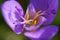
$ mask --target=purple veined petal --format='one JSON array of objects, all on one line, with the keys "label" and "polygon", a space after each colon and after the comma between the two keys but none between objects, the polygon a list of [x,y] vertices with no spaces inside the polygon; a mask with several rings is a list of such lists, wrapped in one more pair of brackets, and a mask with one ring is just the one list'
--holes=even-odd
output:
[{"label": "purple veined petal", "polygon": [[47,19],[45,17],[41,16],[39,16],[37,21],[37,25],[41,26]]},{"label": "purple veined petal", "polygon": [[30,4],[31,2],[34,6],[36,10],[36,11],[41,10],[46,10],[47,9],[49,4],[48,5],[48,0],[30,0]]},{"label": "purple veined petal", "polygon": [[[30,0],[30,4],[31,2],[34,6],[37,12],[39,10],[45,11],[48,10],[46,14],[43,14],[46,16],[47,20],[44,24],[50,24],[54,19],[55,18],[58,7],[58,0],[52,0],[54,1],[50,0]],[[49,15],[48,16],[48,14],[49,14]],[[52,18],[51,19],[51,17],[52,17]],[[49,22],[49,20],[50,20],[50,21]]]},{"label": "purple veined petal", "polygon": [[17,34],[21,34],[21,33],[24,29],[24,25],[22,24],[19,24],[15,25],[14,33],[15,32]]},{"label": "purple veined petal", "polygon": [[[44,24],[49,24],[55,19],[57,10],[58,10],[58,0],[52,0],[54,1],[50,0],[49,1],[50,5],[49,3],[49,8],[47,9],[47,13],[45,13],[45,18],[46,16],[47,20]],[[48,20],[49,20],[49,21],[48,22]]]},{"label": "purple veined petal", "polygon": [[[18,22],[17,21],[22,21],[22,19],[20,18],[20,16],[23,16],[24,14],[23,10],[20,4],[17,1],[7,1],[3,3],[3,4],[1,8],[2,8],[2,14],[7,24],[10,26],[11,29],[15,32],[15,30],[19,29],[19,27],[21,27],[20,25],[17,29],[16,26],[15,26],[16,24],[13,23],[16,22],[18,24]],[[21,13],[18,15],[18,14],[15,14],[15,13]],[[21,33],[20,30],[18,30],[20,34]],[[18,16],[20,18],[20,20],[18,19]],[[17,32],[16,34],[18,34]],[[19,15],[21,15],[19,16]],[[18,20],[16,21],[16,20]],[[20,10],[20,11],[19,11]],[[23,28],[22,28],[23,29]]]},{"label": "purple veined petal", "polygon": [[35,40],[42,39],[47,39],[45,40],[49,39],[49,40],[55,36],[58,31],[58,27],[53,25],[49,26],[46,26],[37,31],[33,33],[29,32],[25,32],[24,35],[32,39],[37,39]]}]

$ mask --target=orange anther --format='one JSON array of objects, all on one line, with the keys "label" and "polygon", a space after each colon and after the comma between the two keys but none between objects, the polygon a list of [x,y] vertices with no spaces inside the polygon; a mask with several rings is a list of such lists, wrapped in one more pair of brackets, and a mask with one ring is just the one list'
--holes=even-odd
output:
[{"label": "orange anther", "polygon": [[37,20],[36,20],[32,22],[32,26],[36,26],[37,22]]},{"label": "orange anther", "polygon": [[29,18],[29,14],[28,9],[26,12],[25,19],[28,20]]},{"label": "orange anther", "polygon": [[38,19],[39,13],[42,11],[38,11],[35,15],[33,19],[32,24],[34,26],[36,26],[37,22],[37,17]]},{"label": "orange anther", "polygon": [[41,11],[42,10],[38,11],[35,15],[33,19],[33,21],[37,19],[39,15],[39,14]]}]

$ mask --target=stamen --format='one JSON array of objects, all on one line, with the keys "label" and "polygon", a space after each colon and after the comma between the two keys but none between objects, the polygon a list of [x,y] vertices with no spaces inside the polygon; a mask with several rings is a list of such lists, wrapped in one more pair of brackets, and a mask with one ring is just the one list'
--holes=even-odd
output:
[{"label": "stamen", "polygon": [[33,20],[29,20],[27,21],[26,19],[25,23],[28,24],[32,24],[30,22]]},{"label": "stamen", "polygon": [[47,11],[43,11],[43,12],[39,14],[41,15],[45,15],[43,14]]},{"label": "stamen", "polygon": [[20,16],[24,21],[19,23],[26,23],[27,24],[33,20],[29,19],[31,20],[26,20],[24,17]]},{"label": "stamen", "polygon": [[32,25],[35,26],[36,26],[37,22],[37,20],[35,20]]},{"label": "stamen", "polygon": [[33,19],[33,21],[37,19],[39,15],[39,14],[41,11],[42,10],[38,11],[35,15]]},{"label": "stamen", "polygon": [[41,10],[37,12],[34,17],[32,23],[33,26],[36,26],[37,22],[37,17],[38,19],[39,14],[41,11]]},{"label": "stamen", "polygon": [[26,22],[19,22],[19,24],[24,24]]},{"label": "stamen", "polygon": [[23,16],[19,16],[25,21],[26,20]]},{"label": "stamen", "polygon": [[25,19],[28,20],[29,19],[29,15],[28,10],[26,12]]}]

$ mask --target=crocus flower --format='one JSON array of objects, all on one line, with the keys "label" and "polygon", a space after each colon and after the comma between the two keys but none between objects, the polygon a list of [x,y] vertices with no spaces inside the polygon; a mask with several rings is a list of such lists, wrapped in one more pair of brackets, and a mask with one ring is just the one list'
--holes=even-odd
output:
[{"label": "crocus flower", "polygon": [[24,35],[32,40],[51,40],[51,39],[58,31],[58,30],[57,26],[53,25],[49,25],[54,19],[55,18],[58,7],[58,0],[30,0],[30,2],[28,6],[27,5],[27,9],[25,15],[22,7],[18,2],[13,0],[14,1],[11,0],[9,1],[7,1],[3,3],[2,8],[2,14],[6,22],[13,31],[17,34],[20,34],[24,31],[22,30],[26,30],[26,32],[24,32]]}]

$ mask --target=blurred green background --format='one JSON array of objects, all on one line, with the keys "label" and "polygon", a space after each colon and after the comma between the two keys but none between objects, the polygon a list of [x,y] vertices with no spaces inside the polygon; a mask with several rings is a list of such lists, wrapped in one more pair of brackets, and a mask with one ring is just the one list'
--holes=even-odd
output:
[{"label": "blurred green background", "polygon": [[[16,35],[8,26],[5,22],[3,18],[1,13],[1,9],[0,9],[0,40],[30,40],[22,34],[21,35]],[[52,23],[52,25],[55,25],[59,27],[59,31],[56,36],[52,40],[60,40],[60,1],[59,1],[59,8],[58,8],[58,12],[56,18],[55,19]],[[24,10],[26,10],[26,8],[29,2],[29,0],[17,0],[22,6],[24,8]],[[0,6],[3,2],[5,2],[5,0],[0,0]],[[1,7],[1,6],[0,7]]]}]

